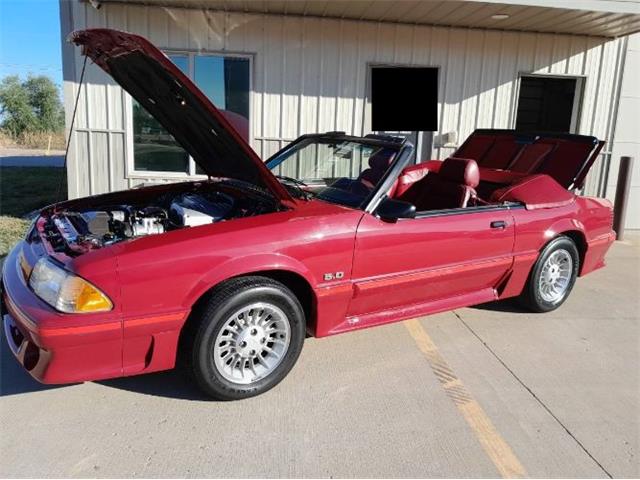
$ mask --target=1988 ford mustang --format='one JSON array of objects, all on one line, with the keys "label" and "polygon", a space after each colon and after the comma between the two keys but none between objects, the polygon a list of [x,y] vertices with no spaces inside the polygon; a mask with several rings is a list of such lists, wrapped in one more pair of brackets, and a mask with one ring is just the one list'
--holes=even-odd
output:
[{"label": "1988 ford mustang", "polygon": [[42,209],[26,236],[7,257],[3,270],[3,321],[6,338],[17,359],[31,375],[43,383],[65,383],[109,378],[172,369],[179,359],[204,391],[218,399],[239,399],[262,393],[282,381],[298,359],[306,333],[320,337],[518,295],[527,307],[540,313],[556,309],[566,300],[577,278],[603,266],[605,253],[616,237],[612,229],[612,205],[606,200],[575,195],[603,144],[592,136],[523,134],[508,130],[476,130],[449,159],[410,165],[413,146],[399,138],[379,136],[353,137],[338,132],[303,136],[263,163],[225,117],[164,54],[140,36],[98,28],[74,33],[72,40],[127,91],[179,142],[209,177],[205,180],[143,188],[62,202]]}]

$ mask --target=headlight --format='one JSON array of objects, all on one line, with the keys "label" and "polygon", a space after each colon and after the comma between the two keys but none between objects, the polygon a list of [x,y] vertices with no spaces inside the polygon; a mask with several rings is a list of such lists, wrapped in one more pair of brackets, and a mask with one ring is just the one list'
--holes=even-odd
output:
[{"label": "headlight", "polygon": [[35,265],[29,279],[29,284],[34,293],[57,310],[67,313],[88,313],[110,311],[113,306],[109,298],[94,286],[85,280],[57,266],[43,257]]}]

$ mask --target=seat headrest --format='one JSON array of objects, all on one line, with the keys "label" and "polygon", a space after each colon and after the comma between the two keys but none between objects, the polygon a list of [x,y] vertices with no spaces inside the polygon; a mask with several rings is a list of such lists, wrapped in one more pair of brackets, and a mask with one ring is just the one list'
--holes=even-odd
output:
[{"label": "seat headrest", "polygon": [[393,150],[382,148],[370,156],[368,162],[370,167],[374,169],[383,170],[387,169],[391,163],[394,157],[395,152]]},{"label": "seat headrest", "polygon": [[476,161],[472,159],[468,159],[453,157],[449,157],[443,161],[439,171],[439,175],[441,178],[451,182],[462,184],[475,189],[479,183],[479,170]]}]

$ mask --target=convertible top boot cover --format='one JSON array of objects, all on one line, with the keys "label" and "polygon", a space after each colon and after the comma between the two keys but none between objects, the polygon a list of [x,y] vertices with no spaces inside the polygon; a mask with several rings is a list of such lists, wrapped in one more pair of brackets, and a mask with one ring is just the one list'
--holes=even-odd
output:
[{"label": "convertible top boot cover", "polygon": [[528,210],[559,207],[567,205],[575,201],[576,196],[559,185],[554,179],[547,175],[541,174],[525,177],[506,187],[494,191],[489,202],[491,203],[514,202],[523,203]]}]

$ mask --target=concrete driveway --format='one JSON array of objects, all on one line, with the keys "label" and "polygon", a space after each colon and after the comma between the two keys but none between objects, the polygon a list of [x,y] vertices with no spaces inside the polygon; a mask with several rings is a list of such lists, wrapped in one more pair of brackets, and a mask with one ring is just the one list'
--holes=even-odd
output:
[{"label": "concrete driveway", "polygon": [[38,149],[8,148],[4,147],[0,149],[0,167],[62,167],[64,164],[64,151],[54,150],[48,152],[44,150]]},{"label": "concrete driveway", "polygon": [[0,476],[145,477],[482,477],[511,476],[550,477],[638,477],[640,432],[640,340],[639,317],[640,235],[627,236],[631,241],[616,243],[608,257],[608,267],[579,280],[568,302],[557,312],[544,315],[525,313],[510,303],[482,306],[324,339],[308,339],[297,366],[279,387],[260,397],[233,403],[209,402],[174,372],[54,388],[42,387],[19,369],[2,341],[0,397]]}]

